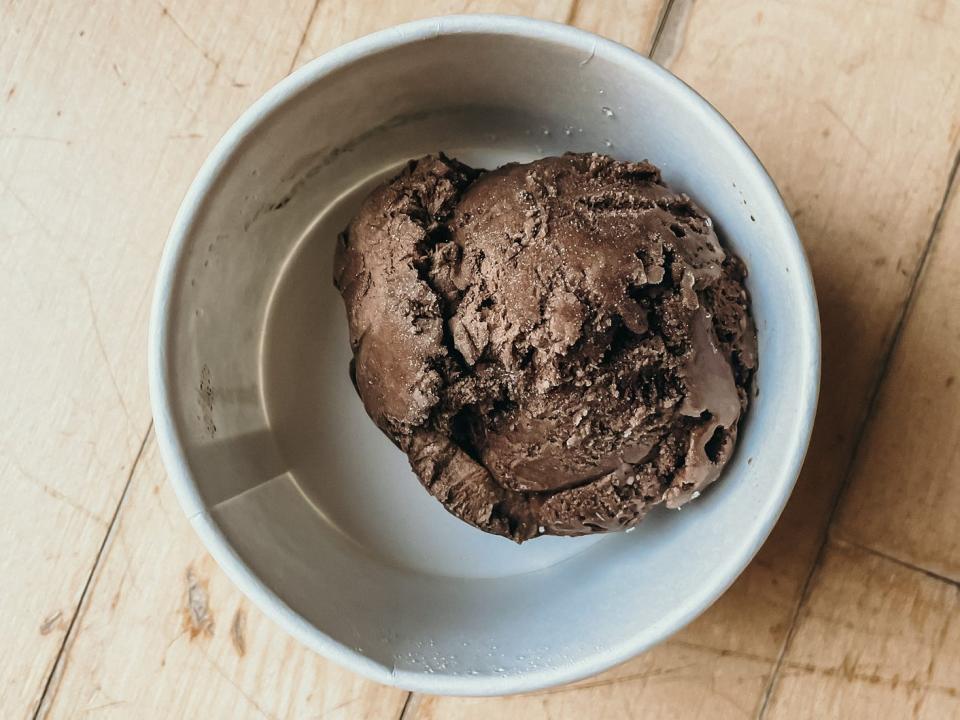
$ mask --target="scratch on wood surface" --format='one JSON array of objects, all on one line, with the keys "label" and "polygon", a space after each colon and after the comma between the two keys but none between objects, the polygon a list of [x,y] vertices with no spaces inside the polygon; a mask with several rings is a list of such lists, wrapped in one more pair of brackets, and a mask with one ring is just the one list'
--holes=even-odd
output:
[{"label": "scratch on wood surface", "polygon": [[[143,592],[137,582],[135,573],[132,565],[134,556],[127,544],[126,533],[119,529],[116,535],[116,541],[119,553],[124,559],[124,565],[123,578],[128,578],[131,585],[138,592]],[[119,523],[123,523],[123,518],[120,518]]]},{"label": "scratch on wood surface", "polygon": [[72,145],[72,141],[68,139],[51,136],[38,135],[22,133],[9,133],[0,135],[0,140],[26,141],[56,143],[68,146]]},{"label": "scratch on wood surface", "polygon": [[[847,655],[839,666],[828,666],[784,660],[783,667],[786,673],[797,675],[816,675],[827,678],[837,678],[849,683],[859,683],[894,688],[903,687],[909,691],[925,693],[934,692],[957,698],[960,691],[955,687],[933,684],[919,677],[904,679],[898,675],[888,676],[860,671],[855,659]],[[530,694],[534,696],[544,696],[661,678],[667,679],[689,669],[702,668],[705,679],[711,670],[708,662],[704,661],[668,668],[656,668],[646,671],[605,679],[554,688]],[[730,650],[719,650],[684,642],[683,645],[712,652],[718,657],[734,657],[751,660],[767,665],[772,665],[774,658]],[[732,697],[724,696],[740,710],[747,712]]]},{"label": "scratch on wood surface", "polygon": [[165,5],[157,0],[157,4],[161,10],[161,15],[169,20],[175,27],[186,41],[195,48],[200,55],[213,66],[214,70],[218,71],[220,67],[220,61],[213,58],[187,31],[173,15]]},{"label": "scratch on wood surface", "polygon": [[167,82],[182,105],[191,112],[191,118],[196,117],[199,113],[199,108],[193,104],[180,88],[167,71],[162,76],[165,81]]},{"label": "scratch on wood surface", "polygon": [[58,610],[43,620],[39,628],[39,633],[44,636],[49,634],[54,628],[63,615],[62,610]]},{"label": "scratch on wood surface", "polygon": [[121,581],[117,589],[114,593],[111,599],[110,605],[110,609],[115,611],[117,609],[122,593],[122,587],[123,581],[126,576],[126,571],[124,571],[124,575],[121,579]]},{"label": "scratch on wood surface", "polygon": [[[728,708],[735,710],[738,716],[748,718],[753,715],[753,707],[745,707],[741,704],[742,698],[735,688],[731,692],[729,676],[725,674],[721,676],[718,674],[716,665],[711,669],[710,676],[710,690],[712,695],[717,698],[721,698],[728,703]],[[759,671],[756,674],[765,675],[765,672]],[[724,717],[728,716],[725,711]]]},{"label": "scratch on wood surface", "polygon": [[5,452],[4,457],[10,466],[17,470],[21,477],[37,487],[47,495],[56,500],[60,501],[76,510],[86,517],[97,523],[105,525],[106,521],[98,515],[86,508],[83,504],[62,492],[56,488],[41,480],[24,468],[16,458]]},{"label": "scratch on wood surface", "polygon": [[836,111],[826,100],[819,99],[814,102],[823,108],[848,134],[864,152],[870,154],[870,150],[856,132]]},{"label": "scratch on wood surface", "polygon": [[95,713],[111,707],[113,707],[128,703],[124,700],[114,700],[109,702],[89,708],[88,708],[83,711],[83,715],[87,715]]},{"label": "scratch on wood surface", "polygon": [[845,680],[851,681],[855,679],[858,661],[858,658],[854,657],[849,653],[845,653],[845,654],[840,667],[840,671]]},{"label": "scratch on wood surface", "polygon": [[298,57],[305,46],[309,32],[320,4],[320,0],[315,0],[308,16],[302,33],[292,57],[290,65],[288,69],[288,74],[292,72],[297,65]]},{"label": "scratch on wood surface", "polygon": [[[953,613],[945,613],[944,622],[937,635],[936,644],[931,650],[931,656],[924,675],[924,680],[928,688],[933,681],[935,674],[935,670],[937,661],[949,634],[949,630],[953,619]],[[913,706],[913,714],[915,718],[919,718],[928,693],[922,693]],[[954,696],[956,695],[956,688],[950,688],[947,694]]]},{"label": "scratch on wood surface", "polygon": [[[550,707],[550,698],[546,697],[542,697],[540,702],[543,713],[544,720],[553,720],[553,719]],[[405,718],[401,718],[401,720],[405,720]]]},{"label": "scratch on wood surface", "polygon": [[122,86],[126,87],[128,83],[123,76],[117,63],[113,61],[112,66],[113,71],[120,81]]},{"label": "scratch on wood surface", "polygon": [[188,628],[182,628],[167,644],[165,647],[159,663],[160,667],[165,667],[167,655],[174,644],[184,635],[188,632]]},{"label": "scratch on wood surface", "polygon": [[128,408],[115,376],[103,339],[100,329],[96,311],[93,300],[92,293],[89,283],[85,275],[81,271],[80,276],[81,282],[84,288],[96,342],[98,347],[108,375],[114,390],[128,423],[132,425],[132,419]]},{"label": "scratch on wood surface", "polygon": [[851,58],[845,60],[840,63],[840,67],[843,72],[849,75],[851,75],[863,66],[867,61],[871,60],[871,54],[865,50],[856,54]]},{"label": "scratch on wood surface", "polygon": [[213,670],[237,691],[260,715],[269,720],[277,720],[273,715],[268,712],[253,698],[238,685],[205,651],[203,657]]},{"label": "scratch on wood surface", "polygon": [[239,657],[244,657],[246,653],[246,641],[245,637],[246,627],[246,613],[242,605],[237,608],[232,621],[230,635],[231,641]]},{"label": "scratch on wood surface", "polygon": [[184,628],[189,634],[191,641],[200,635],[213,637],[215,626],[214,618],[209,606],[208,580],[198,578],[191,565],[187,568],[185,576],[186,582],[186,602],[183,612]]},{"label": "scratch on wood surface", "polygon": [[887,677],[876,672],[870,673],[860,671],[856,668],[844,663],[838,666],[829,666],[825,667],[810,663],[802,663],[794,661],[784,661],[783,666],[787,674],[799,675],[812,674],[832,678],[840,678],[847,683],[859,683],[894,688],[901,687],[914,692],[934,692],[946,695],[950,697],[957,697],[960,692],[957,688],[945,685],[932,684],[919,677],[908,678],[904,679],[898,673]]},{"label": "scratch on wood surface", "polygon": [[617,685],[625,683],[671,676],[676,674],[702,665],[702,663],[691,663],[669,668],[656,668],[649,670],[616,677],[584,682],[579,684],[562,686],[533,693],[530,696],[543,696],[574,692],[579,690],[596,688]]},{"label": "scratch on wood surface", "polygon": [[732,657],[764,663],[772,662],[774,658],[764,655],[736,650],[729,648],[718,648],[678,638],[668,640],[668,644],[692,649],[702,651],[716,655],[718,657]]},{"label": "scratch on wood surface", "polygon": [[318,716],[316,716],[316,720],[320,720],[328,717],[334,713],[347,707],[365,698],[360,695],[359,697],[354,697],[339,703],[325,711]]},{"label": "scratch on wood surface", "polygon": [[46,237],[52,240],[56,240],[55,236],[47,226],[40,215],[36,213],[24,199],[20,196],[11,183],[0,180],[0,184],[5,192],[17,202],[24,211],[37,225]]},{"label": "scratch on wood surface", "polygon": [[110,602],[110,607],[111,611],[115,611],[119,605],[123,590],[129,576],[131,578],[131,582],[136,588],[136,586],[132,579],[131,570],[131,565],[128,559]]},{"label": "scratch on wood surface", "polygon": [[[897,674],[885,676],[875,672],[865,672],[859,669],[860,659],[848,653],[840,664],[835,666],[826,666],[810,663],[787,660],[783,660],[783,668],[796,675],[812,674],[832,678],[841,678],[845,681],[878,685],[884,685],[894,688],[901,686],[914,691],[931,691],[945,694],[955,698],[960,692],[956,687],[931,684],[932,674],[926,681],[920,678],[904,679]],[[774,662],[774,657],[728,649],[719,649],[679,639],[671,639],[668,644],[688,647],[713,653],[720,657],[736,657],[768,665]],[[946,637],[945,630],[940,637]]]}]

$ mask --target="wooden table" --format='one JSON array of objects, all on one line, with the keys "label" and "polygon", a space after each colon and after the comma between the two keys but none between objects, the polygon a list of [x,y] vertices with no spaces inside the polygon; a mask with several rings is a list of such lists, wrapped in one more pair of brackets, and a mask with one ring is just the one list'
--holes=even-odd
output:
[{"label": "wooden table", "polygon": [[[960,2],[945,0],[559,0],[310,0],[211,2],[204,0],[1,0],[0,5],[0,479],[0,717],[267,718],[780,718],[960,718],[960,197],[956,179],[960,138]],[[824,369],[820,411],[807,464],[784,516],[756,560],[718,603],[679,635],[623,666],[574,685],[507,699],[460,699],[419,696],[373,684],[336,667],[291,641],[231,586],[194,536],[174,499],[158,456],[146,391],[145,346],[151,284],[168,227],[186,187],[215,141],[250,102],[299,64],[354,37],[418,16],[478,11],[518,13],[573,23],[647,52],[710,99],[739,128],[778,182],[811,258],[823,313]]]}]

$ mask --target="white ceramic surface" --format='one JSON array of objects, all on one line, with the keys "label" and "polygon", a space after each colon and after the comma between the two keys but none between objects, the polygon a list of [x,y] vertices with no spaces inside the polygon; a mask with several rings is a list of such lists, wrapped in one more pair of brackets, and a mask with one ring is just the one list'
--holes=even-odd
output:
[{"label": "white ceramic surface", "polygon": [[[202,540],[235,583],[286,630],[330,659],[381,682],[430,693],[505,694],[576,680],[621,662],[673,633],[706,608],[738,575],[765,539],[793,488],[810,434],[819,380],[819,330],[813,283],[795,230],[774,185],[744,142],[710,105],[666,71],[624,47],[570,27],[513,17],[461,16],[415,22],[360,39],[313,61],[280,83],[250,108],[218,144],[191,187],[172,228],[159,272],[151,327],[150,376],[157,437],[176,492]],[[349,350],[342,304],[330,281],[334,240],[366,191],[409,158],[439,150],[483,167],[569,151],[603,151],[628,160],[648,158],[711,214],[727,241],[746,262],[760,342],[759,393],[741,429],[738,451],[719,482],[681,512],[655,511],[635,533],[574,539],[543,538],[518,546],[458,522],[424,492],[402,456],[368,420],[347,376]]]}]

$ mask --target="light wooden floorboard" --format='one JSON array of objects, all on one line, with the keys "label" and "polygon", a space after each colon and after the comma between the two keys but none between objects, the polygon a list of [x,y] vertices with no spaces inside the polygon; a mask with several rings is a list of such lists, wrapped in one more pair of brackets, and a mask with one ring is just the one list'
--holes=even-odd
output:
[{"label": "light wooden floorboard", "polygon": [[[150,291],[164,237],[186,187],[213,144],[249,103],[293,68],[350,39],[406,20],[452,12],[507,12],[567,21],[649,52],[665,5],[657,0],[393,0],[383,3],[307,0],[206,3],[189,0],[6,3],[0,11],[0,476],[6,494],[0,512],[0,646],[0,717],[32,717],[44,692],[43,717],[397,717],[407,694],[359,679],[298,646],[242,599],[201,549],[168,488],[149,427],[144,355]],[[954,482],[960,460],[960,328],[955,321],[960,192],[954,191],[926,254],[960,146],[960,5],[930,0],[854,1],[673,0],[653,55],[718,106],[756,150],[782,191],[811,259],[821,305],[824,347],[823,391],[813,444],[796,492],[774,534],[745,573],[714,607],[669,642],[599,677],[543,693],[504,699],[411,698],[405,718],[634,716],[943,718],[958,715],[957,595],[960,501]],[[851,476],[830,541],[815,568],[836,499]]]},{"label": "light wooden floorboard", "polygon": [[960,582],[960,385],[960,282],[960,191],[955,187],[926,263],[926,267],[877,403],[876,410],[861,446],[851,485],[842,505],[834,534]]},{"label": "light wooden floorboard", "polygon": [[941,720],[960,716],[960,589],[865,550],[841,543],[831,545],[814,582],[810,596],[801,613],[797,631],[787,655],[766,717],[772,720],[787,718],[843,718],[847,720],[875,720],[879,718],[912,718],[916,720]]}]

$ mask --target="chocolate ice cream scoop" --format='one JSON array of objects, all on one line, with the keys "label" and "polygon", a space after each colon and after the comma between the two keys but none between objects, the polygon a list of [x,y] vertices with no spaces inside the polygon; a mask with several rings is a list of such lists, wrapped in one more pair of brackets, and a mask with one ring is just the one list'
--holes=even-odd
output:
[{"label": "chocolate ice cream scoop", "polygon": [[451,513],[481,529],[522,542],[539,534],[574,535],[632,527],[656,503],[679,508],[717,478],[732,453],[756,362],[756,340],[741,262],[720,244],[710,219],[685,195],[666,187],[653,164],[618,161],[602,155],[570,154],[483,172],[441,155],[410,162],[401,174],[372,193],[339,239],[334,280],[344,299],[349,323],[355,385],[370,417],[406,454],[422,483]]}]

